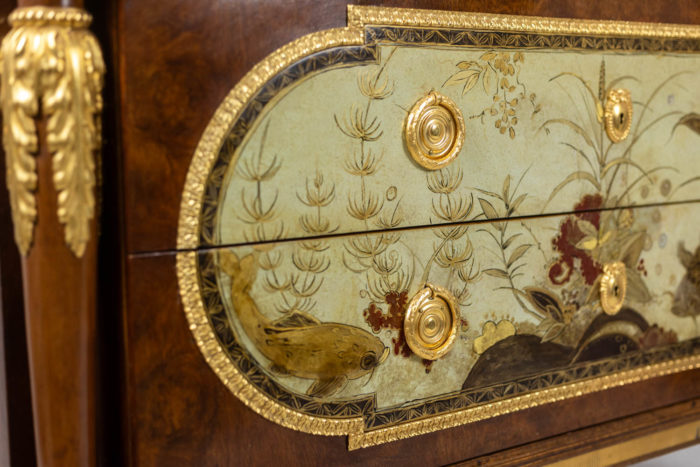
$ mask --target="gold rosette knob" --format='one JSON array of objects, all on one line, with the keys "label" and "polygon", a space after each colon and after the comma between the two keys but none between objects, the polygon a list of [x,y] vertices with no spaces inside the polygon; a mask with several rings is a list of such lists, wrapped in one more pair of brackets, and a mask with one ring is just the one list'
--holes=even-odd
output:
[{"label": "gold rosette knob", "polygon": [[613,143],[617,143],[626,139],[630,131],[632,120],[633,109],[631,95],[628,90],[620,88],[610,89],[607,94],[604,107],[604,119],[605,129],[608,136]]},{"label": "gold rosette knob", "polygon": [[459,153],[463,144],[465,132],[465,123],[461,112],[453,101],[447,97],[434,91],[416,102],[409,112],[405,124],[404,133],[407,149],[414,160],[423,167],[430,170],[436,170],[444,167],[453,161]]},{"label": "gold rosette knob", "polygon": [[420,357],[430,360],[435,360],[446,354],[451,348],[456,337],[459,320],[459,312],[453,295],[446,289],[437,285],[427,284],[413,296],[408,305],[404,321],[404,331],[408,345],[413,352]]},{"label": "gold rosette knob", "polygon": [[627,283],[625,264],[621,262],[605,263],[603,270],[603,274],[600,284],[600,295],[601,305],[605,313],[609,315],[614,315],[619,312],[625,299]]}]

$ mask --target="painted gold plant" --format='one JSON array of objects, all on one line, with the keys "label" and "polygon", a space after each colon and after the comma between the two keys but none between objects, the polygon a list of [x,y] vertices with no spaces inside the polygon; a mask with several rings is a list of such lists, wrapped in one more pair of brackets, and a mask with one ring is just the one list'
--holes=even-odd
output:
[{"label": "painted gold plant", "polygon": [[[652,128],[683,112],[670,111],[658,116],[653,115],[653,101],[667,85],[686,72],[674,73],[655,87],[645,102],[635,102],[641,109],[634,111],[635,120],[630,136],[616,144],[605,135],[603,112],[606,97],[610,91],[627,81],[639,81],[636,77],[628,75],[620,76],[608,81],[606,75],[605,62],[601,61],[598,77],[598,89],[595,93],[592,85],[581,76],[570,72],[559,73],[549,80],[573,80],[583,91],[587,121],[576,121],[562,117],[548,120],[540,127],[548,133],[551,126],[560,126],[568,129],[574,138],[560,143],[575,157],[581,160],[585,168],[571,173],[555,186],[542,209],[566,187],[573,183],[585,183],[594,189],[593,194],[584,195],[574,206],[575,214],[569,216],[560,224],[558,233],[552,241],[555,255],[548,268],[549,283],[560,288],[558,293],[548,292],[546,302],[571,324],[573,314],[582,316],[572,321],[585,321],[585,315],[592,319],[600,312],[598,289],[604,263],[619,261],[625,264],[628,287],[627,301],[634,303],[645,303],[653,299],[643,279],[645,271],[641,254],[646,236],[645,228],[636,226],[632,209],[592,212],[604,208],[618,208],[632,203],[631,190],[644,180],[652,184],[658,182],[650,175],[664,171],[678,171],[674,168],[665,166],[643,167],[634,160],[634,150]],[[636,173],[624,186],[617,181],[622,169]],[[664,180],[660,192],[669,197],[671,192],[669,180]],[[574,342],[578,334],[573,330],[568,335],[564,333],[561,338]],[[693,177],[678,185],[682,187],[700,179]],[[676,125],[687,125],[688,117],[684,115]],[[538,301],[531,295],[530,302],[536,306]],[[567,90],[571,103],[577,102]]]},{"label": "painted gold plant", "polygon": [[[315,305],[313,297],[320,289],[323,283],[322,275],[330,265],[330,259],[326,252],[329,246],[322,240],[312,238],[300,243],[291,256],[291,273],[284,264],[284,259],[271,243],[261,248],[262,252],[258,257],[259,267],[266,272],[264,286],[267,291],[273,294],[278,294],[279,302],[275,305],[278,311],[285,314],[295,311],[311,311]],[[238,217],[251,227],[244,235],[248,242],[267,242],[277,240],[283,237],[285,232],[284,223],[277,220],[279,191],[275,189],[273,196],[267,195],[267,182],[271,182],[282,166],[276,155],[269,160],[265,159],[264,151],[269,125],[269,121],[263,131],[259,149],[253,157],[242,160],[239,172],[244,180],[256,184],[252,194],[244,187],[241,192],[241,204],[243,211]],[[317,172],[313,179],[307,179],[304,192],[297,194],[298,201],[313,211],[300,214],[299,223],[303,231],[311,237],[324,236],[337,230],[323,214],[323,209],[328,207],[335,198],[335,186],[325,180],[321,173]]]},{"label": "painted gold plant", "polygon": [[536,101],[536,94],[528,92],[526,85],[520,81],[520,73],[525,60],[523,52],[502,52],[490,51],[481,55],[478,60],[461,61],[456,64],[458,70],[446,80],[443,86],[462,86],[462,95],[466,94],[481,83],[480,87],[486,95],[492,97],[492,105],[483,109],[480,113],[471,116],[470,119],[480,119],[483,123],[486,118],[493,118],[494,125],[502,135],[508,134],[511,139],[515,138],[518,121],[518,113],[525,101],[529,101],[533,115],[540,111],[541,107]]},{"label": "painted gold plant", "polygon": [[239,219],[250,227],[244,234],[246,242],[263,242],[271,240],[276,240],[284,236],[285,229],[283,221],[277,221],[277,204],[279,193],[279,189],[274,189],[274,195],[267,195],[267,186],[277,174],[281,166],[276,154],[267,161],[263,155],[269,127],[269,120],[264,128],[258,152],[252,156],[241,161],[238,171],[242,179],[255,185],[251,195],[251,189],[241,188],[241,204],[243,211],[237,215]]},{"label": "painted gold plant", "polygon": [[[550,81],[571,80],[582,90],[585,97],[583,103],[586,112],[585,121],[576,121],[563,117],[550,119],[543,123],[540,129],[548,133],[551,127],[560,126],[568,129],[573,137],[570,141],[562,141],[561,145],[567,149],[566,153],[581,160],[585,168],[571,173],[562,180],[552,191],[542,210],[566,187],[573,183],[585,183],[602,195],[602,207],[617,207],[629,204],[631,200],[630,191],[644,180],[654,184],[653,174],[665,171],[679,171],[675,167],[665,166],[643,167],[634,160],[634,151],[652,129],[675,116],[681,115],[682,111],[670,111],[658,116],[653,115],[653,103],[663,89],[680,76],[691,72],[681,72],[673,74],[657,85],[643,103],[634,101],[635,109],[633,127],[628,137],[620,143],[614,143],[606,137],[603,118],[605,99],[609,92],[628,81],[640,81],[637,77],[626,75],[607,80],[604,60],[602,60],[598,74],[598,91],[594,92],[594,87],[583,76],[569,72],[562,72],[551,78]],[[636,172],[622,191],[617,189],[625,185],[618,183],[618,176],[622,168]],[[579,105],[566,87],[565,90],[573,105]],[[686,120],[680,119],[678,124],[688,125],[693,119],[686,116]],[[693,181],[699,181],[700,177],[693,177],[679,185],[684,186]]]},{"label": "painted gold plant", "polygon": [[446,286],[452,293],[461,307],[469,306],[468,299],[470,295],[469,285],[479,277],[478,267],[475,265],[474,250],[468,234],[469,226],[464,223],[470,220],[474,205],[473,194],[468,196],[458,191],[463,179],[463,174],[461,169],[451,166],[440,170],[426,173],[427,187],[434,195],[432,210],[438,222],[450,225],[442,228],[438,228],[433,231],[439,240],[434,246],[434,250],[424,269],[420,284],[428,282],[431,268],[433,264],[449,271]]},{"label": "painted gold plant", "polygon": [[[377,151],[372,144],[380,139],[383,133],[379,119],[371,113],[373,103],[391,96],[395,87],[386,74],[386,68],[397,49],[393,48],[380,66],[358,73],[358,88],[367,101],[362,104],[354,105],[345,116],[334,116],[337,127],[346,136],[357,142],[356,149],[345,161],[345,171],[359,182],[359,187],[348,195],[346,209],[348,214],[364,224],[366,230],[376,227],[385,230],[392,230],[404,222],[399,200],[396,199],[396,187],[393,194],[372,191],[368,186],[368,178],[373,176],[380,170],[383,153]],[[367,287],[364,292],[374,303],[384,303],[389,293],[407,290],[413,273],[409,265],[404,265],[396,248],[401,236],[398,232],[384,232],[377,235],[362,234],[350,237],[344,244],[343,260],[346,267],[354,272],[363,273],[367,280]]]},{"label": "painted gold plant", "polygon": [[[475,264],[474,249],[468,235],[468,225],[464,224],[472,219],[474,203],[473,196],[458,192],[463,176],[461,169],[450,167],[427,173],[426,178],[427,186],[434,195],[432,209],[436,221],[446,226],[432,230],[438,239],[433,246],[433,251],[423,268],[423,273],[416,285],[410,276],[402,289],[383,290],[379,293],[385,293],[384,300],[389,309],[385,313],[381,308],[381,301],[373,302],[364,312],[365,319],[376,333],[385,328],[395,330],[398,335],[392,339],[395,354],[411,358],[412,353],[406,341],[403,328],[403,323],[409,296],[409,286],[421,286],[430,280],[431,269],[434,265],[447,271],[447,278],[443,283],[451,292],[462,308],[469,307],[470,287],[479,277],[478,268]],[[430,372],[435,361],[422,360],[426,373]],[[463,318],[461,323],[463,330],[469,324]],[[407,244],[405,253],[414,254]],[[391,257],[392,265],[399,259]]]},{"label": "painted gold plant", "polygon": [[[383,153],[376,149],[376,144],[383,136],[381,121],[371,113],[373,104],[391,96],[395,85],[387,75],[387,67],[397,48],[393,48],[379,66],[362,72],[358,76],[358,89],[367,101],[355,105],[343,116],[333,116],[339,131],[356,142],[356,150],[345,160],[345,169],[360,185],[348,195],[346,209],[349,216],[363,223],[366,230],[381,229],[379,233],[365,233],[351,236],[344,242],[343,263],[348,270],[365,276],[366,286],[361,293],[370,303],[363,312],[363,316],[374,332],[378,333],[384,329],[390,330],[394,336],[392,340],[394,354],[408,357],[412,355],[403,333],[403,324],[408,298],[409,288],[413,282],[415,267],[415,258],[410,264],[406,260],[406,250],[401,243],[401,233],[394,230],[405,221],[396,185],[388,187],[385,193],[369,189],[368,179],[376,174],[381,168]],[[426,371],[430,369],[430,362],[425,361]]]},{"label": "painted gold plant", "polygon": [[[334,232],[337,228],[323,215],[323,210],[331,204],[335,197],[335,185],[324,180],[322,173],[318,171],[313,179],[307,178],[304,193],[297,193],[298,200],[305,206],[312,209],[312,213],[302,213],[299,218],[299,223],[303,231],[312,238],[298,243],[291,256],[291,266],[280,268],[284,259],[271,248],[259,257],[260,267],[267,272],[265,286],[267,292],[279,294],[280,300],[276,307],[278,311],[285,314],[301,310],[307,312],[313,310],[316,304],[313,297],[323,286],[323,273],[330,267],[331,261],[327,251],[329,247],[323,236]],[[281,271],[290,269],[292,272],[285,273]]]},{"label": "painted gold plant", "polygon": [[547,283],[519,285],[518,278],[523,277],[523,268],[528,268],[527,255],[534,245],[526,240],[525,231],[516,232],[519,223],[502,220],[510,218],[526,198],[526,194],[516,195],[524,173],[510,194],[510,177],[506,176],[501,193],[478,190],[486,196],[478,198],[484,218],[494,221],[478,231],[487,234],[498,247],[496,254],[502,265],[485,269],[482,273],[503,280],[506,284],[495,289],[510,291],[520,308],[536,319],[535,332],[543,342],[555,341],[567,345],[575,345],[592,320],[601,312],[598,291],[604,263],[620,261],[626,265],[628,283],[628,300],[637,303],[647,303],[652,297],[642,277],[644,270],[640,257],[646,236],[645,228],[636,227],[633,213],[630,209],[601,211],[602,195],[585,195],[583,200],[574,207],[575,213],[565,217],[552,241],[554,255],[547,268]]},{"label": "painted gold plant", "polygon": [[526,299],[528,294],[516,286],[516,278],[523,276],[522,269],[526,267],[525,255],[533,245],[524,241],[522,232],[512,232],[511,227],[517,224],[502,219],[507,219],[513,216],[526,198],[526,193],[518,195],[518,189],[527,172],[526,170],[521,176],[513,188],[511,188],[511,178],[509,174],[504,180],[500,193],[478,189],[485,197],[478,197],[483,217],[492,221],[485,227],[478,230],[478,232],[485,233],[494,241],[498,248],[496,254],[500,263],[499,267],[491,267],[483,270],[484,274],[506,281],[506,285],[499,287],[495,290],[509,290],[520,307],[540,322],[546,316],[536,307],[534,308],[528,305]]}]

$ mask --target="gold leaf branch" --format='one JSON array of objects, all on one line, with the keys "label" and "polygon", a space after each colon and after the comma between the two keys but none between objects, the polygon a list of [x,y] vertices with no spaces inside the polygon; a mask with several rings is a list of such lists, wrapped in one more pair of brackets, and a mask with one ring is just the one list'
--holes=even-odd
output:
[{"label": "gold leaf branch", "polygon": [[[243,180],[254,184],[252,191],[247,187],[241,189],[241,205],[243,209],[237,215],[238,219],[249,225],[250,229],[244,232],[244,238],[250,242],[257,242],[281,239],[285,234],[285,226],[283,221],[278,221],[279,207],[277,203],[279,199],[279,190],[275,189],[272,198],[264,201],[262,194],[266,194],[268,185],[277,174],[281,167],[276,154],[266,163],[264,159],[265,145],[267,138],[270,122],[269,120],[264,127],[258,152],[250,157],[241,161],[238,173]],[[270,228],[266,230],[266,224]]]},{"label": "gold leaf branch", "polygon": [[71,39],[67,33],[64,38],[67,43],[65,47],[67,73],[63,75],[56,85],[46,93],[43,100],[45,111],[49,116],[47,123],[47,141],[49,150],[52,154],[53,179],[58,195],[58,219],[65,227],[65,240],[77,256],[82,256],[90,234],[89,225],[95,211],[95,164],[94,153],[99,150],[101,142],[101,127],[100,114],[103,106],[101,92],[103,82],[104,66],[98,44],[90,34],[81,34]]},{"label": "gold leaf branch", "polygon": [[52,156],[53,181],[58,194],[58,220],[64,227],[65,242],[76,256],[81,257],[90,238],[90,223],[95,214],[95,156],[101,145],[101,130],[102,90],[105,67],[98,43],[87,29],[92,17],[82,10],[71,8],[30,7],[17,9],[8,18],[12,28],[2,43],[2,81],[3,141],[7,163],[7,183],[10,194],[16,242],[22,255],[28,254],[33,238],[33,231],[37,218],[36,200],[33,194],[37,188],[36,162],[34,158],[39,148],[35,119],[41,117],[47,118],[47,147]]},{"label": "gold leaf branch", "polygon": [[[6,155],[6,176],[10,199],[15,239],[21,253],[27,255],[32,241],[33,230],[37,215],[36,200],[34,195],[37,185],[36,162],[32,156],[38,151],[38,139],[33,117],[37,112],[38,103],[32,86],[26,86],[25,79],[20,78],[29,74],[24,70],[18,70],[8,65],[9,60],[3,60],[2,75],[3,142]],[[14,86],[11,92],[5,82],[12,82]],[[34,77],[30,76],[26,81],[34,82]],[[11,40],[12,31],[4,44]],[[3,49],[3,55],[7,54]]]}]

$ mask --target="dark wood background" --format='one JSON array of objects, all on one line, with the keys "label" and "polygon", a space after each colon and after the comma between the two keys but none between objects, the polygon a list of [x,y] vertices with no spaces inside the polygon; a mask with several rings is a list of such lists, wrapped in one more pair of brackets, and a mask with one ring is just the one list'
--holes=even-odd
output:
[{"label": "dark wood background", "polygon": [[[687,372],[590,395],[428,435],[348,453],[345,438],[312,436],[277,426],[252,412],[225,388],[205,362],[188,329],[176,283],[174,251],[181,192],[191,157],[204,129],[220,102],[246,72],[275,49],[305,34],[346,24],[346,2],[339,1],[281,0],[87,0],[84,5],[95,17],[93,29],[102,43],[109,71],[106,78],[101,232],[99,256],[98,342],[100,353],[98,373],[99,431],[97,439],[102,465],[154,466],[268,464],[368,464],[441,465],[477,457],[700,396],[700,371]],[[700,9],[696,0],[635,2],[618,0],[534,1],[373,1],[366,4],[560,17],[700,24]],[[0,263],[2,270],[5,371],[7,375],[8,351],[22,358],[21,319],[14,310],[21,306],[21,296],[6,296],[6,288],[14,289],[19,279],[8,276],[18,263],[14,253],[5,253],[11,231],[4,222]],[[13,446],[13,461],[20,465],[34,465],[33,457],[21,454],[32,442]],[[27,410],[28,399],[11,395],[11,384],[6,384],[5,400],[11,396],[10,410]],[[7,219],[7,197],[4,188],[0,197],[0,217]],[[13,373],[19,380],[27,377],[20,369]],[[18,429],[32,430],[27,422]]]}]

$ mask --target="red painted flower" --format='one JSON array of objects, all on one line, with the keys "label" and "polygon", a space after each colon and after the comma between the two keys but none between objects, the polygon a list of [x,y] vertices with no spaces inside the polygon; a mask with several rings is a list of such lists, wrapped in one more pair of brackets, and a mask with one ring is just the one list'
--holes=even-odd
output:
[{"label": "red painted flower", "polygon": [[603,200],[600,194],[585,195],[579,203],[574,206],[576,213],[566,218],[561,224],[559,233],[552,241],[553,247],[559,254],[559,259],[550,267],[548,275],[553,284],[562,285],[569,281],[576,264],[575,260],[579,259],[579,267],[587,285],[592,285],[602,271],[602,267],[590,256],[590,252],[576,246],[586,235],[578,226],[578,219],[584,220],[593,225],[596,229],[600,229],[600,212],[590,210],[602,208]]},{"label": "red painted flower", "polygon": [[[404,332],[403,324],[408,300],[407,291],[400,292],[389,292],[385,297],[385,301],[389,308],[387,314],[379,307],[375,303],[371,303],[368,308],[364,310],[363,315],[366,322],[370,325],[373,332],[377,333],[383,329],[390,329],[398,332],[396,336],[392,338],[393,350],[394,354],[407,358],[413,354],[407,343]],[[430,372],[433,361],[423,359],[422,362],[426,369],[426,373]]]}]

